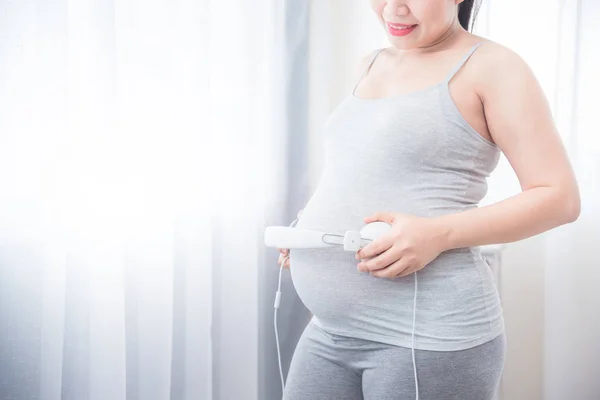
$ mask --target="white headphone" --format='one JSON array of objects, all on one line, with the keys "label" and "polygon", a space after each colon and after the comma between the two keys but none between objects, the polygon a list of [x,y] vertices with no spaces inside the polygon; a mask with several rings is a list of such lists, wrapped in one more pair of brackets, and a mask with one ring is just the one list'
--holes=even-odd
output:
[{"label": "white headphone", "polygon": [[357,251],[391,229],[391,225],[385,222],[379,221],[373,222],[367,225],[359,231],[348,231],[343,235],[299,228],[293,228],[298,220],[295,220],[289,227],[281,226],[272,226],[266,227],[264,236],[266,246],[282,249],[303,248],[321,248],[342,245],[345,251]]}]

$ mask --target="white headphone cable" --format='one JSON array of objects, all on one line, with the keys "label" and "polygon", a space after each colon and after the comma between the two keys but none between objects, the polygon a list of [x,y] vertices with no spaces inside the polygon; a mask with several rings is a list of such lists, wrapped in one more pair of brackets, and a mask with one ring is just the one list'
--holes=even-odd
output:
[{"label": "white headphone cable", "polygon": [[412,343],[411,347],[413,367],[415,383],[416,400],[419,400],[419,389],[417,373],[415,354],[414,337],[415,333],[416,317],[416,311],[417,291],[418,287],[417,272],[415,272],[414,275],[415,288],[414,289],[413,312],[413,316],[412,339]]}]

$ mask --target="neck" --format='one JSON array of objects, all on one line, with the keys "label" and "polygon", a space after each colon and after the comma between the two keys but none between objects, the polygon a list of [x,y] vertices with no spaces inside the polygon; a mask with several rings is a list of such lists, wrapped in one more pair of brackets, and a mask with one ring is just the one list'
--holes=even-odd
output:
[{"label": "neck", "polygon": [[416,51],[424,53],[439,51],[449,47],[461,36],[462,28],[459,23],[457,18],[455,18],[446,31],[438,38],[434,41],[430,43],[417,48]]}]

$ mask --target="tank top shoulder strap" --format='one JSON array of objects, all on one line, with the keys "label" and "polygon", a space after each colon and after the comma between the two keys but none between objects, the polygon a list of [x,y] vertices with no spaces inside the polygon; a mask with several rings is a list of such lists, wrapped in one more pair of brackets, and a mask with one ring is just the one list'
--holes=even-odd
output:
[{"label": "tank top shoulder strap", "polygon": [[449,83],[450,81],[462,67],[472,55],[480,45],[484,43],[485,42],[479,42],[474,45],[463,57],[453,68],[449,74],[447,76],[445,80],[446,83]]},{"label": "tank top shoulder strap", "polygon": [[352,93],[354,95],[356,90],[358,86],[362,81],[368,73],[375,60],[379,54],[385,48],[380,48],[376,50],[375,50],[372,58],[362,75],[358,80],[354,86]]}]

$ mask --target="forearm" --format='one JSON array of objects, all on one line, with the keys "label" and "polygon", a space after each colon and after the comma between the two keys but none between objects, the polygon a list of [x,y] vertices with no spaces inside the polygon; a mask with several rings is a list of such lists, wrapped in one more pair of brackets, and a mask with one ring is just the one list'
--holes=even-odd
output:
[{"label": "forearm", "polygon": [[513,242],[536,235],[556,227],[574,221],[579,216],[579,199],[570,199],[557,189],[550,187],[536,187],[524,191],[516,195],[494,204],[458,213],[438,217],[434,220],[440,229],[441,247],[445,250],[466,247]]}]

